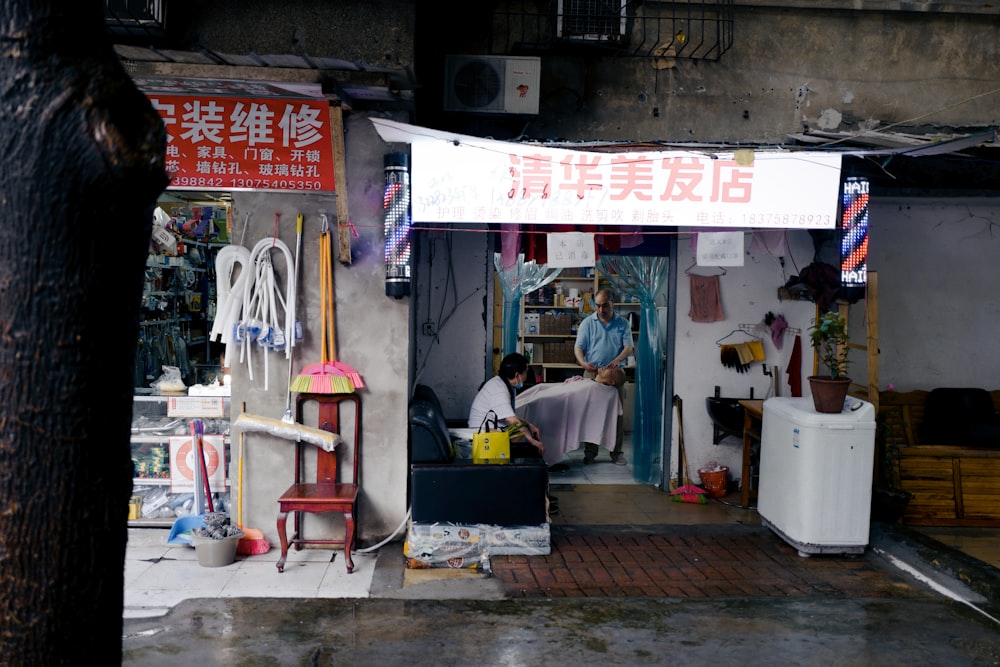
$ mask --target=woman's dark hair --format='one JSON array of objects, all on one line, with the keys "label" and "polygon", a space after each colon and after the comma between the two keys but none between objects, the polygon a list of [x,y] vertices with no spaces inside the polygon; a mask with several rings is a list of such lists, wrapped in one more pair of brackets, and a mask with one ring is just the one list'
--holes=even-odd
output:
[{"label": "woman's dark hair", "polygon": [[501,362],[498,371],[498,375],[506,380],[512,379],[516,374],[526,372],[528,365],[527,357],[519,353],[512,353],[505,356]]}]

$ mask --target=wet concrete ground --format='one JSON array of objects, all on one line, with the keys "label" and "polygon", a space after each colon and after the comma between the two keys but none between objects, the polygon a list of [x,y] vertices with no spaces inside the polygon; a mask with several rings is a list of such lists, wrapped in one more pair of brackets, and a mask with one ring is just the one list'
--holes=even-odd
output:
[{"label": "wet concrete ground", "polygon": [[829,600],[819,596],[795,600],[732,598],[701,599],[631,598],[481,601],[477,600],[311,600],[219,599],[183,602],[167,616],[151,622],[127,622],[125,665],[316,665],[322,667],[390,665],[411,666],[543,665],[550,667],[593,665],[663,665],[704,667],[716,665],[996,665],[1000,659],[1000,642],[995,625],[967,607],[925,594],[893,598]]},{"label": "wet concrete ground", "polygon": [[[124,620],[124,665],[400,665],[419,667],[426,665],[667,665],[708,667],[732,665],[1000,665],[1000,625],[995,596],[997,571],[918,541],[892,527],[873,525],[871,545],[863,555],[802,558],[761,527],[734,526],[610,528],[553,530],[553,556],[525,559],[534,566],[530,586],[519,557],[510,557],[488,578],[474,572],[405,570],[399,543],[381,549],[369,599],[219,598],[183,601],[164,616]],[[611,539],[628,541],[637,562],[621,569],[603,556],[583,566],[579,553]],[[603,589],[580,583],[604,576],[602,572],[628,572],[629,580],[650,580],[646,591],[631,584]],[[563,582],[557,594],[551,582]]]}]

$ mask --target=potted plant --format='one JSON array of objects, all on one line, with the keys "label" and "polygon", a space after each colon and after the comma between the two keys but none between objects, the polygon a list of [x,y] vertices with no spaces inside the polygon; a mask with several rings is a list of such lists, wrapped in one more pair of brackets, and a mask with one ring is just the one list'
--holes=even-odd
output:
[{"label": "potted plant", "polygon": [[809,330],[810,340],[819,360],[828,370],[827,374],[808,377],[816,411],[824,413],[841,413],[851,380],[846,374],[848,349],[847,345],[848,341],[847,320],[836,311],[832,310],[824,313],[815,320]]}]

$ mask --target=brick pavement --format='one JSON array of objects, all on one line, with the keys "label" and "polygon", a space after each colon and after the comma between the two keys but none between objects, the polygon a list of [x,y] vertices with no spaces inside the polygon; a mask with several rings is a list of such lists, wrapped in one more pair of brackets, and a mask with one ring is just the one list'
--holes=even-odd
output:
[{"label": "brick pavement", "polygon": [[493,576],[503,582],[508,598],[614,597],[800,597],[820,594],[831,597],[890,597],[912,591],[910,582],[870,549],[863,554],[825,554],[802,558],[797,551],[765,527],[740,525],[689,526],[553,526],[550,556],[495,556],[491,558]]}]

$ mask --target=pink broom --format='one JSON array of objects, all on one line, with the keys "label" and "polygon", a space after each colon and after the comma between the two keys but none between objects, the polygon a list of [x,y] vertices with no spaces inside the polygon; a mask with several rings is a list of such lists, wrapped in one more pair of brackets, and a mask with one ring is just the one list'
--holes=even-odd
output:
[{"label": "pink broom", "polygon": [[291,390],[300,393],[316,393],[320,394],[351,393],[365,386],[359,372],[347,364],[335,360],[335,303],[333,287],[332,256],[332,248],[331,235],[324,215],[320,241],[320,278],[322,333],[322,362],[305,366],[291,385]]}]

